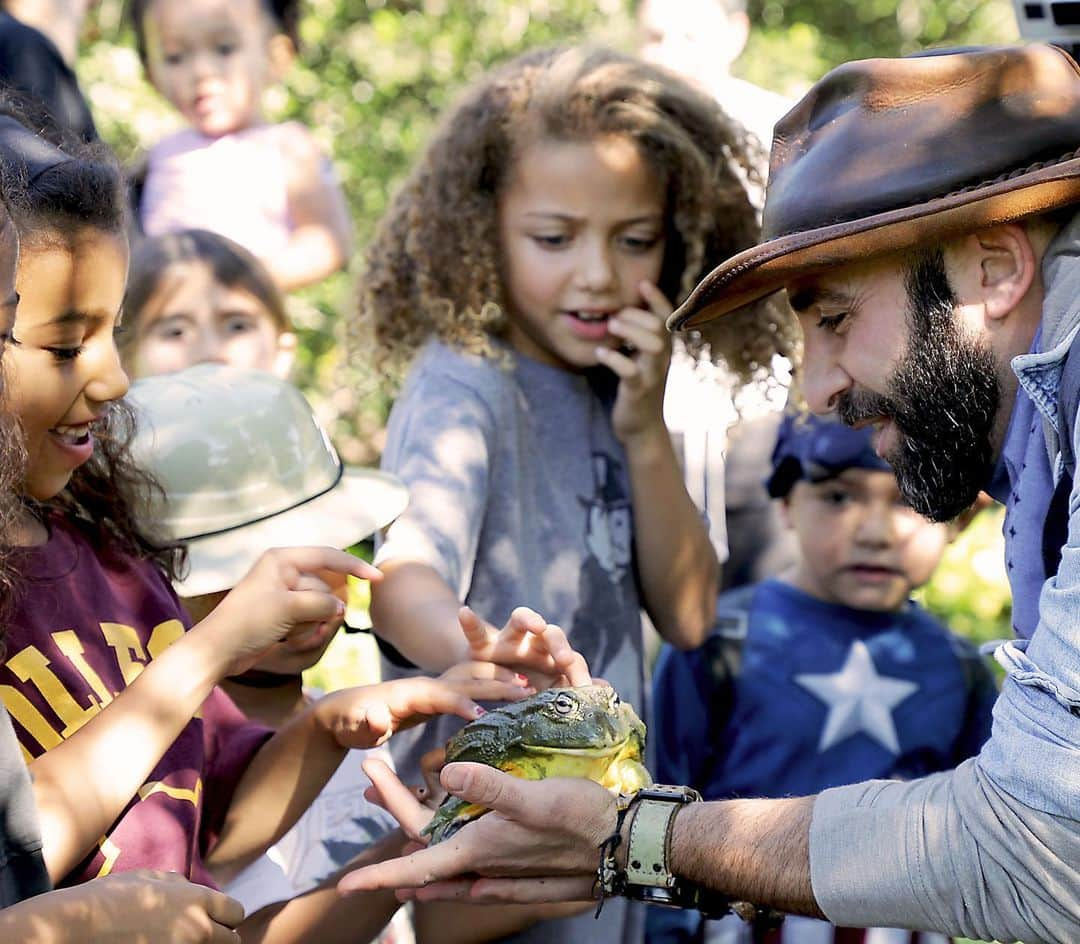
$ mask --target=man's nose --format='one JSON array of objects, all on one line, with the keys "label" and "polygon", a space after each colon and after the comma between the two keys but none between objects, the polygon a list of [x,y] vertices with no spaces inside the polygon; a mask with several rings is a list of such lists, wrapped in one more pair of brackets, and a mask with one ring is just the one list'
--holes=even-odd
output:
[{"label": "man's nose", "polygon": [[853,386],[851,379],[831,352],[827,343],[811,342],[808,336],[804,348],[803,373],[803,395],[811,412],[818,414],[829,413],[835,409],[838,397]]}]

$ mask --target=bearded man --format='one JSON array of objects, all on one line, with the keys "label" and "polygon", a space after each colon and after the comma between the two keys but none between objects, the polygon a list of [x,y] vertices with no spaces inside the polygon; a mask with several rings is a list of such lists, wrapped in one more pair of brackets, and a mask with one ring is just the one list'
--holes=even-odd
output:
[{"label": "bearded man", "polygon": [[[876,425],[878,452],[890,460],[908,500],[927,516],[946,521],[964,511],[984,487],[1007,503],[1006,551],[1018,637],[995,653],[1008,674],[995,710],[993,734],[980,755],[950,772],[907,783],[880,781],[830,789],[816,797],[703,803],[677,789],[620,800],[583,781],[524,782],[477,765],[449,765],[442,781],[451,792],[497,810],[462,829],[453,841],[352,874],[341,887],[421,886],[415,896],[530,901],[617,894],[715,909],[704,890],[854,926],[886,925],[1030,944],[1080,942],[1080,485],[1073,482],[1080,446],[1080,175],[1080,69],[1052,46],[1030,46],[849,63],[826,75],[776,127],[764,218],[764,242],[717,267],[672,318],[673,328],[692,328],[784,288],[805,333],[803,390],[812,411],[837,410],[848,423]],[[385,794],[413,827],[425,817],[388,777],[379,776]]]}]

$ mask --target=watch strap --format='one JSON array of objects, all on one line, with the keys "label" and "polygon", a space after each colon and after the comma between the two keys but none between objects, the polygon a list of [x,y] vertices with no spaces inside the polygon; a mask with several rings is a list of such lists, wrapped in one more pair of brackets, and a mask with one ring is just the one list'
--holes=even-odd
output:
[{"label": "watch strap", "polygon": [[670,888],[674,883],[674,878],[668,866],[668,854],[670,846],[670,834],[675,815],[682,809],[683,803],[677,801],[649,799],[642,798],[637,802],[629,836],[625,873],[627,884]]}]

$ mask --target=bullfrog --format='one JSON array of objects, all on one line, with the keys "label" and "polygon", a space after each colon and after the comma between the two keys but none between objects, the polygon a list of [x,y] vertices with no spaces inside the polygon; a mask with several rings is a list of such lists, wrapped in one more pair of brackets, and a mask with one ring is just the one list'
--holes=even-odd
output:
[{"label": "bullfrog", "polygon": [[[573,688],[551,688],[518,702],[491,710],[466,726],[446,744],[446,762],[465,761],[482,763],[526,779],[542,779],[546,777],[583,777],[597,782],[615,792],[631,793],[653,782],[643,762],[646,729],[630,704],[623,702],[613,688],[602,686],[585,686]],[[465,824],[489,811],[449,795],[423,831],[434,844],[450,837]]]}]

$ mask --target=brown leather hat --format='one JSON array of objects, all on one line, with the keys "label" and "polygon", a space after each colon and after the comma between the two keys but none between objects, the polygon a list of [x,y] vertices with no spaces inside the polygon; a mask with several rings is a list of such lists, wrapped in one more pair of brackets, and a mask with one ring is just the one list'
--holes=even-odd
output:
[{"label": "brown leather hat", "polygon": [[778,290],[794,278],[1054,209],[1080,200],[1080,67],[1056,46],[1032,45],[1024,47],[987,48],[900,59],[877,59],[847,63],[826,74],[775,127],[761,244],[738,254],[711,271],[669,320],[670,329],[693,328]]}]

